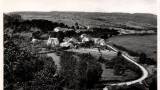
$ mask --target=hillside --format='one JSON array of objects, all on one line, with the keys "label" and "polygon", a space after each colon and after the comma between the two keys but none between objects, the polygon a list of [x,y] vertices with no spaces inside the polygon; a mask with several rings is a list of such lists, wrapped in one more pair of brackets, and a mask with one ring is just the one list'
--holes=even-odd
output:
[{"label": "hillside", "polygon": [[140,53],[142,52],[146,54],[147,54],[148,57],[153,58],[156,62],[157,58],[157,35],[146,35],[142,36],[134,35],[128,35],[126,36],[116,36],[109,39],[111,42],[115,44],[126,48],[127,49],[132,50],[134,52]]},{"label": "hillside", "polygon": [[14,13],[22,15],[23,18],[26,19],[44,19],[49,20],[55,22],[61,22],[71,26],[75,25],[76,21],[77,22],[82,26],[88,26],[88,25],[92,27],[102,27],[106,28],[107,27],[122,28],[126,29],[125,28],[137,29],[156,30],[157,28],[157,16],[152,14],[140,13],[131,14],[127,13],[107,13],[89,12],[14,12]]}]

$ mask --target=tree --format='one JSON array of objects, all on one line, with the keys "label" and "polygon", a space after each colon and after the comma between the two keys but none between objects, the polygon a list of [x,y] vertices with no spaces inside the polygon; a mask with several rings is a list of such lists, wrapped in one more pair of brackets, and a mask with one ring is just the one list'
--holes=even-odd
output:
[{"label": "tree", "polygon": [[[13,85],[17,83],[18,82],[25,82],[31,80],[33,78],[33,74],[38,71],[42,69],[43,67],[43,61],[40,60],[42,59],[37,57],[40,57],[35,53],[32,52],[30,47],[26,44],[26,41],[21,37],[22,38],[17,37],[13,37],[11,38],[5,38],[4,41],[5,42],[4,45],[4,74],[5,86],[8,87],[12,87],[13,89]],[[27,47],[22,45],[25,43],[25,45],[27,45]],[[19,41],[22,41],[20,40],[24,41],[20,43]],[[17,42],[19,43],[16,43]]]},{"label": "tree", "polygon": [[66,35],[62,32],[64,31],[60,31],[56,33],[58,34],[56,35],[60,43],[64,41],[63,40],[65,36]]},{"label": "tree", "polygon": [[63,23],[59,23],[59,27],[65,27],[65,24]]},{"label": "tree", "polygon": [[145,89],[144,85],[137,83],[135,84],[130,85],[128,90],[146,90],[146,87]]},{"label": "tree", "polygon": [[71,26],[71,29],[75,30],[75,27],[73,26]]},{"label": "tree", "polygon": [[126,69],[125,63],[126,65],[125,60],[122,55],[120,51],[118,52],[116,57],[112,59],[113,63],[114,73],[116,75],[120,75],[124,74],[124,73]]},{"label": "tree", "polygon": [[[13,79],[14,77],[14,82],[22,82],[30,80],[32,77],[34,72],[38,71],[39,69],[43,68],[43,63],[44,62],[40,61],[40,59],[29,52],[27,51],[29,50],[21,50],[21,48],[16,45],[11,41],[10,41],[6,43],[5,42],[4,57],[4,64],[8,66],[9,67],[11,71],[9,72],[12,72],[12,76],[14,76]],[[28,73],[29,72],[31,73]],[[6,78],[7,80],[7,77]]]},{"label": "tree", "polygon": [[48,85],[53,84],[54,85],[56,83],[54,79],[55,79],[55,76],[54,76],[56,72],[56,68],[57,68],[54,62],[51,57],[43,56],[43,60],[45,60],[44,67],[43,69],[42,69],[38,72],[34,74],[34,76],[36,80],[35,83],[36,81],[39,85],[43,84]]},{"label": "tree", "polygon": [[108,37],[109,39],[108,34],[103,34],[105,35],[101,35],[100,38],[104,39],[108,39]]},{"label": "tree", "polygon": [[76,27],[74,28],[79,29],[79,25],[76,21],[75,26]]},{"label": "tree", "polygon": [[9,27],[10,28],[14,29],[17,28],[17,27],[20,23],[21,22],[24,20],[22,19],[21,15],[15,14],[4,14],[4,18],[3,16],[4,20],[4,29]]},{"label": "tree", "polygon": [[146,62],[147,56],[145,53],[141,53],[139,57],[139,63],[140,63],[144,64]]},{"label": "tree", "polygon": [[87,76],[86,78],[87,72],[86,73],[87,67],[87,63],[83,58],[81,61],[80,59],[78,66],[77,67],[78,71],[78,75],[77,78],[79,81],[77,87],[79,89],[86,88],[87,82]]},{"label": "tree", "polygon": [[64,52],[61,57],[61,61],[60,63],[62,67],[61,68],[60,73],[61,71],[60,75],[64,78],[65,82],[65,86],[68,88],[78,90],[90,88],[94,88],[92,87],[97,83],[101,76],[102,71],[101,66],[90,54],[87,54],[77,55],[71,52]]},{"label": "tree", "polygon": [[149,85],[149,90],[157,90],[157,81],[158,80],[154,79],[153,80],[150,86]]},{"label": "tree", "polygon": [[41,35],[41,32],[38,28],[38,30],[32,33],[32,37],[34,38],[39,39]]},{"label": "tree", "polygon": [[115,64],[113,68],[114,70],[114,74],[116,75],[120,75],[124,74],[125,70],[125,69],[124,65],[120,64]]},{"label": "tree", "polygon": [[87,88],[93,88],[93,87],[99,80],[101,78],[102,70],[101,66],[96,59],[92,56],[90,55],[92,54],[83,54],[80,56],[82,61],[83,59],[87,64],[87,68],[85,72],[84,73],[86,72],[85,76],[86,74],[86,76],[87,86],[86,84]]},{"label": "tree", "polygon": [[98,64],[92,65],[94,64],[90,64],[89,66],[88,64],[87,71],[87,87],[89,88],[93,88],[94,86],[99,80],[101,76],[102,72],[101,66]]}]

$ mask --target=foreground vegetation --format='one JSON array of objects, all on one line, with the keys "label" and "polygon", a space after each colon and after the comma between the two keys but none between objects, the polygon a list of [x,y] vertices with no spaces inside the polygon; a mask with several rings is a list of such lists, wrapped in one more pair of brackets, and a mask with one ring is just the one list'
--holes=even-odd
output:
[{"label": "foreground vegetation", "polygon": [[64,82],[64,87],[66,87],[72,89],[81,90],[85,89],[94,88],[95,84],[98,82],[101,77],[102,72],[101,65],[97,62],[98,61],[89,54],[85,54],[79,55],[81,57],[76,57],[76,55],[71,52],[64,52],[64,55],[63,53],[61,57],[61,61],[60,63],[62,67],[60,73],[64,79],[65,83]]},{"label": "foreground vegetation", "polygon": [[[18,84],[22,84],[22,82],[25,82],[30,80],[33,79],[35,73],[42,69],[44,64],[43,60],[44,59],[38,56],[30,46],[26,39],[23,37],[18,36],[20,37],[13,36],[12,38],[5,34],[4,45],[4,82],[5,90],[9,90],[16,89],[16,88]],[[22,43],[23,42],[25,43]]]}]

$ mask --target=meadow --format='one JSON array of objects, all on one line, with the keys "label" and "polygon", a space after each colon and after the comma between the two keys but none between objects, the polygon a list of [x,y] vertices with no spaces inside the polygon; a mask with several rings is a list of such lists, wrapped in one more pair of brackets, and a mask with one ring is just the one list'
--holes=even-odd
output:
[{"label": "meadow", "polygon": [[153,58],[156,60],[157,60],[157,35],[141,35],[143,36],[139,35],[127,35],[125,36],[116,36],[109,39],[112,43],[123,47],[130,50],[138,53],[142,53],[143,51],[143,53],[147,54],[148,57]]}]

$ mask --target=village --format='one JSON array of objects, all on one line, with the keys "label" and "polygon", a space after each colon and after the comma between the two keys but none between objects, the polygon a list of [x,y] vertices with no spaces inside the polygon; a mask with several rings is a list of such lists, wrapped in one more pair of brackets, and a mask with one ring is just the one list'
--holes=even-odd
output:
[{"label": "village", "polygon": [[[37,19],[29,20],[24,19],[19,15],[8,15],[4,15],[5,19],[4,38],[4,52],[5,81],[4,79],[5,86],[5,90],[13,90],[11,89],[20,90],[72,90],[132,90],[131,88],[138,90],[149,89],[152,82],[148,82],[153,80],[156,73],[156,63],[152,57],[143,53],[133,50],[138,48],[129,49],[122,46],[126,45],[130,46],[138,44],[144,44],[140,41],[144,41],[145,37],[151,38],[155,37],[156,31],[148,28],[141,30],[137,30],[126,28],[119,28],[111,26],[100,27],[95,25],[82,25],[76,21],[70,27],[68,24],[60,22],[53,22],[49,20],[41,19]],[[135,40],[132,44],[128,43],[133,37]],[[118,46],[122,41],[125,45]],[[156,54],[156,51],[152,51],[147,52]],[[150,39],[149,43],[154,40]],[[140,50],[142,47],[137,46]],[[126,43],[125,39],[129,39]],[[134,38],[134,37],[138,38],[138,40]]]},{"label": "village", "polygon": [[[53,29],[55,30],[51,30],[48,34],[43,36],[42,39],[38,37],[37,39],[32,33],[32,41],[30,41],[34,44],[38,43],[39,42],[44,42],[49,48],[49,46],[52,47],[58,46],[68,48],[66,47],[71,48],[76,47],[76,48],[81,45],[87,44],[88,45],[92,44],[93,46],[93,44],[97,46],[98,45],[102,46],[102,47],[106,46],[106,43],[111,42],[105,38],[100,38],[94,37],[85,33],[86,31],[91,30],[89,26],[86,27],[88,28],[82,28],[78,30],[69,29],[65,28],[57,27]],[[155,34],[156,32],[152,30],[142,30],[138,31],[134,30],[127,30],[119,28],[113,28],[119,32],[119,35],[130,35],[134,34],[132,35],[139,34],[141,35],[146,34]],[[70,36],[65,34],[67,32],[72,32],[69,34],[71,34]],[[76,38],[75,35],[72,34],[76,34]],[[91,32],[93,32],[92,30]],[[45,37],[45,41],[44,39]]]},{"label": "village", "polygon": [[[51,48],[58,46],[65,48],[77,48],[79,46],[84,46],[82,45],[87,44],[86,46],[90,47],[92,45],[99,45],[103,47],[106,46],[106,42],[107,44],[106,40],[105,40],[101,38],[95,38],[90,36],[86,34],[81,34],[77,39],[74,37],[64,37],[64,35],[63,31],[60,31],[59,28],[55,28],[53,32],[50,32],[49,36],[48,34],[48,40],[41,40],[36,38],[32,38],[32,39],[31,43],[35,44],[41,42],[47,43],[45,44],[49,47],[53,47]],[[59,35],[58,34],[62,34],[60,36],[62,37],[55,37]]]}]

